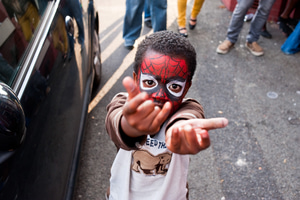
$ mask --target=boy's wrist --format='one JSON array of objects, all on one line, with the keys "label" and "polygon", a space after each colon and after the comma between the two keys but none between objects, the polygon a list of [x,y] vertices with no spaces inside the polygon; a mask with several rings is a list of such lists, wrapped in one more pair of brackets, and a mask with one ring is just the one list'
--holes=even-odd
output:
[{"label": "boy's wrist", "polygon": [[135,128],[133,127],[129,124],[124,116],[122,116],[121,119],[121,126],[122,132],[128,136],[129,137],[135,138],[140,136],[142,135],[141,132],[140,132]]},{"label": "boy's wrist", "polygon": [[146,140],[147,136],[145,135],[141,135],[139,131],[138,130],[130,126],[127,121],[124,117],[123,115],[121,118],[120,131],[119,129],[120,135],[123,141],[127,146],[131,148],[138,149],[140,144],[143,144]]}]

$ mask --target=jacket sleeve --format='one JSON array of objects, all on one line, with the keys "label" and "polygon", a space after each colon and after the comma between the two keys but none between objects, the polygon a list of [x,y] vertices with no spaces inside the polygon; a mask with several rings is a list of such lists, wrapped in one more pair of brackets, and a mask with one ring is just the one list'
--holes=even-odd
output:
[{"label": "jacket sleeve", "polygon": [[193,99],[185,99],[182,103],[180,107],[172,116],[168,122],[167,127],[166,125],[166,130],[170,127],[176,122],[180,120],[185,120],[201,118],[205,118],[204,113],[204,111],[202,106],[200,103]]},{"label": "jacket sleeve", "polygon": [[105,121],[106,129],[108,134],[117,147],[117,148],[121,148],[125,150],[130,150],[137,149],[136,143],[140,143],[145,140],[145,136],[134,138],[129,137],[122,131],[120,122],[121,122],[122,113],[123,107],[126,102],[128,94],[126,93],[118,93],[112,100],[108,105],[106,109],[107,109],[107,115]]}]

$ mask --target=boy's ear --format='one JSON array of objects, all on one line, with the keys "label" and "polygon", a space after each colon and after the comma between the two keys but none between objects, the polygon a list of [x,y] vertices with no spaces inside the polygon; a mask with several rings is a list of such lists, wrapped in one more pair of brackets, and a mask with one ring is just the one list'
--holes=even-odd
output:
[{"label": "boy's ear", "polygon": [[188,91],[189,89],[192,85],[192,80],[188,83],[187,88]]},{"label": "boy's ear", "polygon": [[191,81],[187,83],[185,91],[183,95],[184,98],[190,88],[192,84],[192,81]]},{"label": "boy's ear", "polygon": [[134,71],[133,73],[133,78],[135,83],[137,84],[137,75]]}]

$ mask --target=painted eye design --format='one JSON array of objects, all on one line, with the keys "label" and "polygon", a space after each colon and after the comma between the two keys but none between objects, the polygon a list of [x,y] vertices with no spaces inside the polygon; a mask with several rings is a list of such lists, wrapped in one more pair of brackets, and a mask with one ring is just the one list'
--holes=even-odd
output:
[{"label": "painted eye design", "polygon": [[145,90],[149,90],[155,88],[158,84],[157,80],[152,76],[150,75],[141,73],[140,81],[140,85],[141,89]]},{"label": "painted eye design", "polygon": [[186,81],[182,82],[182,81],[175,80],[173,81],[172,81],[168,83],[167,82],[167,86],[166,84],[168,90],[173,96],[177,97],[181,97],[182,94],[186,84]]},{"label": "painted eye design", "polygon": [[146,87],[150,88],[155,86],[157,84],[152,80],[143,80],[143,86]]},{"label": "painted eye design", "polygon": [[178,93],[182,90],[182,86],[176,84],[173,84],[169,85],[169,88],[167,88],[174,92],[177,93]]}]

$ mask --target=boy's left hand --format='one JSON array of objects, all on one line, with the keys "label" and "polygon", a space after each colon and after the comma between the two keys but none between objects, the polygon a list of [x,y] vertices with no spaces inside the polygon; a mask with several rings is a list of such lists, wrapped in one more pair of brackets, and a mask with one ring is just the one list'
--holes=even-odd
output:
[{"label": "boy's left hand", "polygon": [[209,119],[196,119],[186,120],[180,121],[171,126],[166,133],[166,142],[167,148],[171,151],[175,153],[182,154],[195,154],[202,150],[206,149],[210,146],[210,142],[209,135],[208,131],[214,129],[223,128],[227,126],[228,122],[227,118],[211,118]]}]

